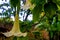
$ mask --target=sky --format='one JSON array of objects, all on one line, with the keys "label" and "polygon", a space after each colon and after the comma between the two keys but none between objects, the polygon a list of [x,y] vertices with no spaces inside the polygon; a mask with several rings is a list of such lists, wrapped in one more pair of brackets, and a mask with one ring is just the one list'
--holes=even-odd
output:
[{"label": "sky", "polygon": [[0,0],[0,4],[7,3],[9,3],[9,0],[7,0],[5,3],[5,0],[1,1],[3,0]]},{"label": "sky", "polygon": [[[3,0],[0,0],[0,5],[4,3],[7,3],[9,4],[9,0],[8,0],[5,2],[5,0],[1,1]],[[31,21],[32,19],[32,14],[30,14],[27,19]],[[23,21],[23,15],[21,16],[22,15],[18,15],[20,16],[20,20]],[[7,11],[9,7],[10,8],[12,7],[9,6],[8,8],[5,6],[2,7],[5,8]],[[2,13],[3,9],[0,9],[0,13]],[[13,20],[14,22],[14,16],[11,16],[11,17]],[[21,0],[21,6],[23,6],[22,2],[23,3]],[[25,13],[23,12],[22,12],[23,14]],[[26,17],[26,14],[25,15]],[[1,16],[0,15],[0,17],[1,17]]]},{"label": "sky", "polygon": [[[9,3],[9,0],[8,0],[5,2],[5,0],[1,1],[3,0],[0,0],[0,5],[6,3]],[[2,7],[5,8],[7,10],[9,9],[5,6]],[[3,9],[0,9],[0,13],[2,13]],[[10,7],[9,6],[9,8],[10,8]]]}]

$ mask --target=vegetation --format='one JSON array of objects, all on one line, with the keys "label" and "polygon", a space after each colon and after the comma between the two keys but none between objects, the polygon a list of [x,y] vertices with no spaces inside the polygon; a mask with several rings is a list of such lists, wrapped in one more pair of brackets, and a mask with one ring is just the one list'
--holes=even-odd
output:
[{"label": "vegetation", "polygon": [[[1,37],[0,35],[0,40],[60,40],[60,0],[10,0],[10,2],[9,0],[10,4],[6,4],[5,3],[0,5],[0,8],[4,6],[5,5],[5,6],[9,6],[12,7],[4,12],[0,13],[1,16],[0,21],[0,33]],[[33,16],[31,21],[28,20],[28,17],[31,13],[32,15]],[[19,15],[21,15],[22,16],[23,14],[23,19],[22,20],[24,21],[18,20],[21,19]],[[12,21],[11,17],[13,14],[15,21]],[[22,1],[24,5],[22,7],[21,2]],[[25,13],[20,13],[23,12]],[[6,17],[1,17],[4,16]],[[14,8],[14,12],[13,10]]]}]

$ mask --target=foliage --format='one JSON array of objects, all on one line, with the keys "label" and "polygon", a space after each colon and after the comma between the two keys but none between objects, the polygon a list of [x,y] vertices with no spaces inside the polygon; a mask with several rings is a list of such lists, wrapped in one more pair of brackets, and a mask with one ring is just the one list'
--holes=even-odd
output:
[{"label": "foliage", "polygon": [[49,19],[53,17],[55,14],[57,10],[58,9],[56,4],[52,2],[49,2],[44,5],[44,10],[46,14],[46,15]]},{"label": "foliage", "polygon": [[21,24],[20,27],[21,25],[20,29],[22,32],[26,32],[25,31],[29,32],[30,31],[32,27],[33,21],[29,22],[31,21],[27,21],[19,23]]},{"label": "foliage", "polygon": [[31,0],[31,3],[34,4],[38,5],[43,4],[47,1],[45,0],[37,0],[39,1],[35,0]]},{"label": "foliage", "polygon": [[15,7],[20,5],[20,0],[10,0],[10,2],[11,6],[15,8]]},{"label": "foliage", "polygon": [[32,11],[33,15],[33,18],[34,22],[39,20],[39,17],[42,10],[42,5],[36,5]]},{"label": "foliage", "polygon": [[[14,37],[14,39],[12,40],[45,40],[46,39],[47,40],[48,39],[51,40],[58,39],[60,38],[56,35],[59,35],[60,37],[59,33],[60,35],[59,31],[60,33],[60,8],[59,10],[60,6],[60,0],[46,0],[48,1],[44,0],[28,0],[30,1],[26,1],[29,2],[30,5],[31,3],[35,5],[33,9],[31,11],[33,16],[33,20],[31,21],[25,20],[22,22],[20,21],[18,22],[19,18],[18,20],[18,16],[14,19],[17,20],[13,23],[16,23],[14,25],[16,29],[16,30],[15,29],[16,33],[17,27],[16,26],[20,25],[20,30],[20,31],[24,33],[25,32],[27,32],[27,36],[25,37],[20,36],[22,37]],[[17,6],[18,10],[17,13],[19,12],[20,8],[20,0],[10,0],[10,2],[12,6],[12,7],[16,8]],[[29,14],[29,13],[27,10],[28,14]],[[47,34],[48,36],[45,35]],[[42,14],[42,12],[43,12],[43,13]],[[18,15],[19,14],[17,14],[17,15]],[[42,37],[42,35],[43,35],[43,36]],[[55,37],[56,37],[56,38],[55,39]],[[58,37],[58,38],[57,39],[57,37]],[[16,38],[17,39],[15,39],[15,38]],[[20,24],[19,23],[20,22]],[[46,38],[47,37],[47,39]]]}]

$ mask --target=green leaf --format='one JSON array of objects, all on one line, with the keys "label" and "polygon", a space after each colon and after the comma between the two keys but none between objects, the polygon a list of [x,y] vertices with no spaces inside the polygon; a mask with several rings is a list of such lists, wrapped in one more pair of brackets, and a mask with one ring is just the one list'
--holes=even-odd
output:
[{"label": "green leaf", "polygon": [[51,39],[53,36],[53,32],[50,32]]},{"label": "green leaf", "polygon": [[28,40],[29,39],[27,35],[26,37],[19,37],[18,40]]},{"label": "green leaf", "polygon": [[17,37],[14,37],[13,40],[17,40]]},{"label": "green leaf", "polygon": [[39,20],[39,17],[42,10],[42,5],[36,5],[32,11],[33,15],[33,20],[34,22]]},{"label": "green leaf", "polygon": [[58,20],[60,20],[60,13],[58,16]]},{"label": "green leaf", "polygon": [[57,28],[59,32],[60,30],[60,20],[57,24]]},{"label": "green leaf", "polygon": [[44,5],[44,10],[46,14],[46,15],[48,18],[52,18],[53,16],[56,12],[56,11],[58,8],[56,4],[57,3],[49,2]]},{"label": "green leaf", "polygon": [[50,28],[51,28],[51,31],[56,31],[57,30],[57,26],[56,28],[54,23],[54,25],[52,24]]},{"label": "green leaf", "polygon": [[42,4],[46,3],[46,0],[31,0],[31,3],[34,4],[39,5],[37,4]]},{"label": "green leaf", "polygon": [[60,6],[60,0],[53,0],[53,2],[54,2]]},{"label": "green leaf", "polygon": [[16,8],[16,6],[20,6],[20,0],[10,0],[10,3],[12,7]]}]

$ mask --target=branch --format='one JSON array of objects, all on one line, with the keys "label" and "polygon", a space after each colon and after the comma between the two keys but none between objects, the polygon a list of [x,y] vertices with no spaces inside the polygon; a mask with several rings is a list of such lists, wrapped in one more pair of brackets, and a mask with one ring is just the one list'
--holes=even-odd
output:
[{"label": "branch", "polygon": [[30,12],[30,9],[26,10],[28,11],[26,17],[24,21],[26,21],[28,16]]},{"label": "branch", "polygon": [[39,24],[43,19],[46,15],[45,13],[44,16],[40,18],[42,19],[40,20],[36,23],[33,24],[32,27],[31,31],[34,31],[35,30],[35,26]]}]

